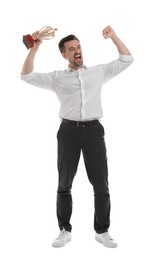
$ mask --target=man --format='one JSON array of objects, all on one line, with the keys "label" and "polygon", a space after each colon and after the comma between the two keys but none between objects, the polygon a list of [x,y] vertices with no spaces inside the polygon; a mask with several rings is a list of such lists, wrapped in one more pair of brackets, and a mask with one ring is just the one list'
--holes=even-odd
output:
[{"label": "man", "polygon": [[59,116],[62,120],[57,134],[58,144],[58,164],[59,180],[57,194],[57,214],[60,231],[58,238],[53,241],[52,246],[57,247],[63,246],[71,240],[71,231],[72,227],[70,221],[72,210],[72,201],[71,192],[73,180],[76,173],[81,151],[82,151],[86,169],[89,180],[93,187],[95,199],[95,208],[94,219],[95,239],[108,247],[117,247],[116,243],[110,236],[108,232],[110,224],[110,199],[108,183],[108,175],[106,151],[104,136],[104,129],[99,120],[103,115],[101,104],[101,90],[104,83],[105,83],[128,67],[134,61],[128,49],[118,37],[113,29],[108,25],[102,32],[104,39],[110,38],[117,48],[119,53],[119,58],[109,63],[90,67],[86,67],[83,62],[82,51],[79,39],[73,35],[68,35],[59,42],[59,48],[62,55],[68,62],[68,69],[63,71],[57,70],[50,73],[33,73],[33,65],[35,56],[42,41],[37,38],[38,32],[33,33],[32,37],[36,40],[33,48],[31,48],[24,63],[21,75],[22,80],[39,87],[45,88],[54,91],[60,100],[61,106]]}]

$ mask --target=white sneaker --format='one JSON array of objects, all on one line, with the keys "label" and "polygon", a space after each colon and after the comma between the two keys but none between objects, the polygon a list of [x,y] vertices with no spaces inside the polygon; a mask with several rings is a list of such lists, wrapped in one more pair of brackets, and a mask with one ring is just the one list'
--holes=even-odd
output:
[{"label": "white sneaker", "polygon": [[108,232],[107,232],[100,234],[96,233],[95,236],[96,241],[97,241],[101,243],[105,246],[108,247],[113,248],[117,247],[117,243],[111,238]]},{"label": "white sneaker", "polygon": [[57,239],[56,239],[52,242],[52,246],[55,247],[61,247],[65,246],[66,243],[71,241],[71,233],[67,231],[63,228],[60,233]]}]

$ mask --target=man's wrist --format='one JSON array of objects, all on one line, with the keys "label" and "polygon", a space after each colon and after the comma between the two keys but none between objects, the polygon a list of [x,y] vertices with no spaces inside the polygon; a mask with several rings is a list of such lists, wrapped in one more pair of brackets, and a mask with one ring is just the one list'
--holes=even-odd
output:
[{"label": "man's wrist", "polygon": [[118,35],[117,37],[116,33],[113,33],[110,38],[111,38],[111,40],[115,43],[119,40]]}]

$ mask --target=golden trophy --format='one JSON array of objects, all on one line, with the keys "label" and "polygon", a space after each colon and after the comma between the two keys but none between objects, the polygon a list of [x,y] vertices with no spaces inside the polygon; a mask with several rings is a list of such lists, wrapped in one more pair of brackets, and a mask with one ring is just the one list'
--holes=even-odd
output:
[{"label": "golden trophy", "polygon": [[[40,39],[39,38],[44,40],[48,40],[54,38],[55,36],[55,31],[59,30],[56,28],[54,29],[49,26],[44,26],[46,27],[42,27],[39,31],[38,38],[36,39]],[[35,41],[29,33],[28,35],[24,35],[23,38],[23,42],[27,48],[28,49],[33,47],[34,45],[34,41]]]}]

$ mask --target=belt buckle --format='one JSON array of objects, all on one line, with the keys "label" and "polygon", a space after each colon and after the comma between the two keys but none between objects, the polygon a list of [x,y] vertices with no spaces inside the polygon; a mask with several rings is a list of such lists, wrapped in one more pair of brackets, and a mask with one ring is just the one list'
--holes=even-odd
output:
[{"label": "belt buckle", "polygon": [[85,127],[85,126],[84,122],[77,121],[77,127]]}]

